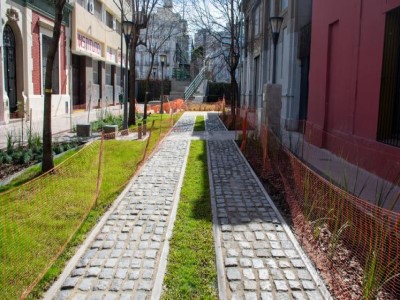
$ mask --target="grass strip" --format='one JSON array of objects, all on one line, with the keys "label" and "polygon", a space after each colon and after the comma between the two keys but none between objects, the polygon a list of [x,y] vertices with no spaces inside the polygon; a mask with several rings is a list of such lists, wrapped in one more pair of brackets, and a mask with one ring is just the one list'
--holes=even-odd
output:
[{"label": "grass strip", "polygon": [[196,116],[195,124],[194,127],[194,131],[205,131],[205,123],[204,116],[202,115],[198,116]]},{"label": "grass strip", "polygon": [[164,280],[165,289],[161,299],[217,299],[217,279],[215,261],[215,255],[212,226],[212,218],[208,175],[206,141],[192,141],[184,179],[172,238],[170,242],[170,246],[166,276]]},{"label": "grass strip", "polygon": [[[75,234],[63,253],[55,262],[29,296],[29,300],[41,298],[42,294],[55,280],[62,271],[66,263],[74,254],[77,246],[83,242],[89,232],[121,192],[135,172],[142,157],[146,141],[124,141],[104,140],[103,179],[97,206],[89,212],[96,184],[99,142],[95,142],[69,160],[65,161],[65,165],[49,176],[36,182],[33,189],[23,186],[0,198],[0,255],[0,284],[0,299],[16,299],[33,279],[40,273],[71,234]],[[153,151],[161,139],[170,130],[171,120],[165,117],[161,123],[159,115],[153,115],[147,120],[150,124],[155,119],[155,126],[151,136],[148,153]],[[29,177],[26,173],[21,183],[26,181]],[[81,219],[85,219],[84,223],[77,229]],[[37,172],[27,172],[35,177]],[[177,115],[173,117],[175,121],[181,116]]]}]

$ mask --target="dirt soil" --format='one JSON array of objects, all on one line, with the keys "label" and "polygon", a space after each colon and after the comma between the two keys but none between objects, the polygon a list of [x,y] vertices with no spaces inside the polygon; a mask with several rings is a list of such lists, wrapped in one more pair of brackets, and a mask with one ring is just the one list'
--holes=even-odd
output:
[{"label": "dirt soil", "polygon": [[18,164],[19,165],[9,164],[0,164],[0,180],[3,180],[12,175],[36,163],[34,162],[31,163],[22,165]]}]

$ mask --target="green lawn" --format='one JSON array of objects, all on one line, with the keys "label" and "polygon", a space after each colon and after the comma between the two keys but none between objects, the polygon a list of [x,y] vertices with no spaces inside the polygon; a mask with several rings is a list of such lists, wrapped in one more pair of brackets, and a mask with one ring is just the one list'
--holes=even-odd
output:
[{"label": "green lawn", "polygon": [[[40,298],[44,290],[53,282],[63,269],[65,262],[76,252],[76,247],[84,240],[86,235],[116,198],[131,178],[143,156],[145,147],[147,141],[121,141],[109,140],[104,142],[104,157],[102,165],[102,172],[103,178],[97,206],[92,208],[96,187],[100,141],[92,143],[65,161],[50,175],[43,177],[38,177],[29,183],[0,195],[0,299],[15,299],[19,297],[24,289],[31,283],[51,264],[53,264],[28,298]],[[165,118],[161,127],[160,116],[154,115],[148,121],[156,120],[155,127],[150,140],[148,154],[153,150],[161,138],[170,128],[170,120]],[[74,236],[59,258],[58,253],[71,236]],[[37,170],[28,172],[33,176],[37,176]],[[28,179],[29,175],[25,174],[22,183]],[[18,179],[14,184],[18,185]]]},{"label": "green lawn", "polygon": [[194,127],[194,131],[205,131],[205,123],[204,116],[202,115],[200,116],[196,116],[196,119]]},{"label": "green lawn", "polygon": [[207,162],[206,145],[206,141],[192,141],[185,175],[172,238],[170,242],[170,249],[166,275],[164,281],[165,290],[162,296],[163,299],[217,299],[217,279],[215,261],[215,255],[212,226],[212,220],[209,185]]}]

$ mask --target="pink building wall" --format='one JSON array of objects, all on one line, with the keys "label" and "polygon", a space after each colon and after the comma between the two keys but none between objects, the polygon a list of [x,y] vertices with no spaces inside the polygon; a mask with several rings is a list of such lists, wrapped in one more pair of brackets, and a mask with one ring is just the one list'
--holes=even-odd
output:
[{"label": "pink building wall", "polygon": [[325,148],[362,167],[378,175],[393,180],[396,172],[400,173],[400,148],[387,145],[376,141],[377,131],[383,54],[386,12],[400,6],[400,0],[327,0],[313,2],[311,57],[307,131],[306,136],[315,145]]}]

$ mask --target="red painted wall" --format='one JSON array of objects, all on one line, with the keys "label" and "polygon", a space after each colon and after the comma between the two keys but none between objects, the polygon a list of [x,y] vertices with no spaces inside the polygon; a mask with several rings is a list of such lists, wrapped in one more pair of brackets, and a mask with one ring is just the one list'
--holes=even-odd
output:
[{"label": "red painted wall", "polygon": [[[41,47],[39,18],[51,20],[38,14],[32,11],[32,21],[31,25],[32,35],[32,56],[33,64],[32,73],[33,91],[35,95],[40,95],[41,93]],[[60,63],[59,67],[60,73],[60,91],[62,94],[66,94],[66,86],[67,82],[66,69],[66,41],[65,26],[62,26],[59,45]]]},{"label": "red painted wall", "polygon": [[31,25],[32,35],[32,56],[33,64],[32,73],[33,91],[34,95],[41,95],[41,74],[40,41],[40,27],[38,22],[39,20],[39,16],[36,12],[32,12],[32,21]]},{"label": "red painted wall", "polygon": [[378,118],[384,40],[385,20],[385,13],[400,5],[400,0],[327,0],[313,2],[312,33],[311,56],[307,135],[312,143],[328,149],[358,165],[363,167],[381,176],[393,179],[394,174],[388,174],[393,167],[400,173],[400,148],[386,145],[376,141]]},{"label": "red painted wall", "polygon": [[66,37],[65,28],[63,25],[61,29],[60,44],[60,71],[60,82],[61,86],[60,93],[62,94],[66,94],[67,77],[66,74]]}]

